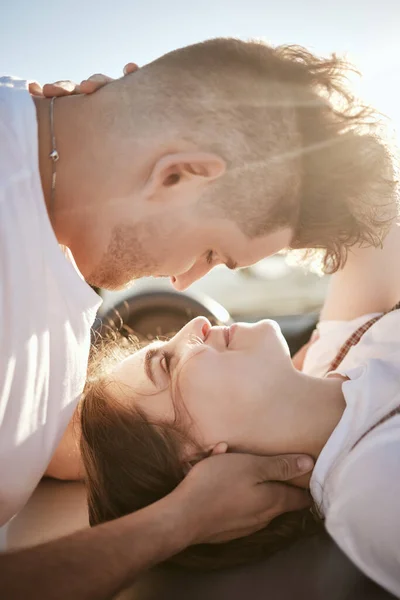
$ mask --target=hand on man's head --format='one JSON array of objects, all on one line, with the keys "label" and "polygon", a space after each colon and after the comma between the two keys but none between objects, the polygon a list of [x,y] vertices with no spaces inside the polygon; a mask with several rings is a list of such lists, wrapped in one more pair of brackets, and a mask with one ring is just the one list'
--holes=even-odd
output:
[{"label": "hand on man's head", "polygon": [[171,496],[179,497],[179,501],[189,520],[187,525],[191,532],[191,544],[223,542],[248,535],[265,527],[273,519],[283,513],[307,508],[310,504],[310,496],[306,490],[283,483],[310,472],[313,467],[313,461],[310,457],[302,455],[286,455],[270,457],[231,453],[213,456],[198,463],[192,468],[184,480],[176,489]]},{"label": "hand on man's head", "polygon": [[[49,98],[80,94],[89,94],[93,93],[115,79],[102,74],[95,74],[77,84],[69,80],[63,80],[51,83],[47,83],[42,87],[38,82],[34,81],[30,82],[29,87],[29,92],[35,96],[43,96]],[[127,63],[123,70],[123,77],[138,70],[140,68],[134,63]]]}]

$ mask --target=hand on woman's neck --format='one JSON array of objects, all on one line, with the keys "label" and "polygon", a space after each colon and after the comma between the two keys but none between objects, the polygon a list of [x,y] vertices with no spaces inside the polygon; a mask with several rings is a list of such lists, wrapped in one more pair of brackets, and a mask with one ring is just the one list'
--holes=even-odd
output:
[{"label": "hand on woman's neck", "polygon": [[285,439],[289,451],[293,453],[295,447],[301,446],[303,452],[317,458],[340,420],[346,407],[342,387],[345,378],[339,376],[324,378],[313,377],[297,372],[297,384],[296,395],[291,397],[282,409],[283,420],[282,418],[282,435]]},{"label": "hand on woman's neck", "polygon": [[[340,376],[334,376],[327,378],[315,378],[300,374],[304,380],[304,387],[299,387],[297,418],[293,417],[292,425],[296,430],[296,437],[303,452],[317,460],[328,440],[341,419],[346,406],[342,388],[345,378]],[[291,482],[302,487],[309,487],[311,474],[309,473]]]},{"label": "hand on woman's neck", "polygon": [[[252,429],[251,436],[245,433],[247,440],[243,439],[238,445],[239,450],[275,455],[289,453],[302,453],[307,454],[317,459],[343,414],[345,407],[345,402],[342,390],[342,385],[345,378],[339,377],[319,378],[311,377],[295,370],[291,369],[281,381],[277,383],[276,390],[270,391],[261,410],[252,411]],[[308,487],[310,475],[307,475],[293,482],[304,487]]]}]

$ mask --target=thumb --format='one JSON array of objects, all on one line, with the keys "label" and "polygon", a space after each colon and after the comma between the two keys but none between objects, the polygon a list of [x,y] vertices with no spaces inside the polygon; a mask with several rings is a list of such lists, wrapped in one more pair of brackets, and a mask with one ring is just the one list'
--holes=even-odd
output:
[{"label": "thumb", "polygon": [[262,481],[288,481],[311,471],[314,466],[314,462],[312,458],[306,455],[286,454],[288,455],[282,455],[270,457],[258,457],[260,460],[261,473]]},{"label": "thumb", "polygon": [[270,519],[287,512],[297,511],[311,506],[311,497],[308,491],[306,490],[285,484],[273,483],[273,497],[274,501],[271,507],[272,513],[267,514]]}]

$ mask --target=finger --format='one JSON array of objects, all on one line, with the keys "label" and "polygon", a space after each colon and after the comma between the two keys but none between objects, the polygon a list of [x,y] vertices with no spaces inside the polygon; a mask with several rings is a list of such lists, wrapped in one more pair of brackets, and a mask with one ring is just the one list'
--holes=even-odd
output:
[{"label": "finger", "polygon": [[259,461],[261,481],[286,481],[294,478],[311,471],[314,465],[312,458],[306,455],[301,455],[289,454],[270,457],[253,457]]},{"label": "finger", "polygon": [[213,446],[213,447],[211,451],[211,456],[215,455],[224,454],[228,451],[228,446],[226,442],[220,442]]},{"label": "finger", "polygon": [[[266,527],[276,517],[287,512],[291,512],[300,510],[311,507],[311,497],[307,491],[293,486],[277,483],[273,483],[269,485],[269,501],[273,498],[273,506],[259,516],[256,524],[233,530],[223,531],[204,540],[205,543],[222,543],[234,539],[250,535]],[[271,489],[273,494],[271,497]]]},{"label": "finger", "polygon": [[29,93],[32,95],[39,96],[43,96],[43,92],[42,87],[39,83],[35,81],[30,81],[28,87]]},{"label": "finger", "polygon": [[309,492],[303,489],[293,486],[276,483],[271,483],[269,486],[269,493],[271,498],[271,490],[273,495],[273,501],[270,506],[266,515],[265,526],[271,520],[277,516],[287,512],[297,511],[311,506],[311,498]]},{"label": "finger", "polygon": [[100,74],[96,74],[81,82],[80,87],[81,93],[90,94],[96,91],[108,83],[114,81],[114,79],[105,75]]},{"label": "finger", "polygon": [[86,81],[96,82],[101,83],[108,83],[114,80],[114,79],[110,77],[103,74],[97,73],[99,74],[94,74],[89,77]]},{"label": "finger", "polygon": [[101,88],[109,82],[106,82],[85,80],[83,81],[82,81],[80,85],[80,89],[82,94],[91,94]]},{"label": "finger", "polygon": [[123,74],[126,75],[130,74],[138,70],[139,70],[139,66],[135,63],[131,63],[131,62],[125,65],[123,69]]},{"label": "finger", "polygon": [[79,86],[75,83],[71,81],[67,80],[68,81],[61,81],[50,84],[45,84],[43,87],[43,95],[46,97],[59,97],[79,93]]}]

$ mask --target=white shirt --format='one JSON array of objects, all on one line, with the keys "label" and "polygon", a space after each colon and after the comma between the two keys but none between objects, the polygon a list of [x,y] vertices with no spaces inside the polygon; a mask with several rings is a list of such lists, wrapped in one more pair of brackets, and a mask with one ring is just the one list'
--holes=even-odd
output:
[{"label": "white shirt", "polygon": [[[338,545],[364,573],[395,595],[400,597],[400,414],[394,416],[371,431],[352,449],[364,433],[394,409],[400,405],[400,309],[384,316],[365,333],[358,344],[351,349],[336,371],[350,379],[342,384],[346,407],[342,417],[317,460],[310,484],[311,493],[325,520],[327,530]],[[342,345],[357,328],[374,315],[368,315],[351,322],[323,322],[319,325],[320,339],[309,348],[303,371],[311,375],[322,376]]]},{"label": "white shirt", "polygon": [[[33,101],[27,90],[27,82],[8,78],[0,78],[0,525],[4,524],[23,507],[42,476],[72,416],[84,385],[90,341],[90,329],[101,301],[99,297],[83,280],[73,262],[68,261],[58,244],[49,221],[42,191],[38,165],[38,142],[36,113]],[[5,537],[3,528],[0,539]]]}]

